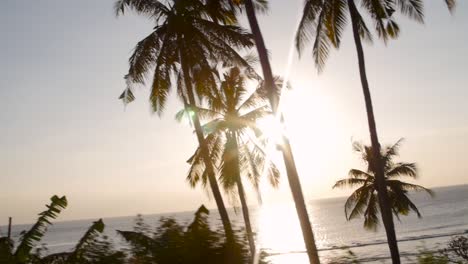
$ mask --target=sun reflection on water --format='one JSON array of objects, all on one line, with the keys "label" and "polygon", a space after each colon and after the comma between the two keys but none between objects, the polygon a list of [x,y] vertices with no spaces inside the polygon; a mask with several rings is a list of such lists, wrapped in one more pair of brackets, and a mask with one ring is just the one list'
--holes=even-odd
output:
[{"label": "sun reflection on water", "polygon": [[[308,263],[308,259],[305,253],[305,247],[299,222],[294,204],[278,204],[276,205],[265,205],[260,208],[258,212],[257,223],[257,243],[258,247],[264,250],[272,256],[270,258],[275,264],[284,263],[292,264],[290,263]],[[319,248],[324,245],[325,241],[316,235],[316,243]],[[314,224],[314,233],[319,227]]]}]

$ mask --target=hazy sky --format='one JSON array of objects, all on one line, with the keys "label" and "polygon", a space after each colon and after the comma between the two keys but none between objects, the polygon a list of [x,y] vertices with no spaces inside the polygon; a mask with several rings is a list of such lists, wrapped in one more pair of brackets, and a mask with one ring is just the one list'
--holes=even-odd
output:
[{"label": "hazy sky", "polygon": [[[0,225],[5,224],[8,216],[13,216],[16,223],[31,222],[52,194],[67,195],[70,206],[59,219],[91,218],[186,210],[191,210],[203,203],[214,206],[202,190],[191,190],[184,180],[188,167],[185,161],[197,145],[190,126],[175,123],[174,114],[182,107],[177,100],[172,99],[163,118],[151,115],[145,88],[136,92],[137,100],[125,109],[117,97],[125,86],[123,78],[128,66],[127,60],[136,42],[150,32],[153,26],[149,20],[132,15],[116,18],[113,12],[113,0],[53,1],[1,0],[0,5],[0,96],[3,106],[0,117]],[[391,143],[405,136],[401,159],[417,162],[421,173],[419,183],[428,187],[468,183],[468,105],[465,101],[468,97],[468,3],[460,0],[455,15],[450,17],[441,0],[426,1],[426,25],[401,20],[401,37],[387,46],[377,43],[365,46],[368,74],[382,143]],[[350,191],[332,191],[331,187],[336,180],[347,175],[349,168],[362,166],[351,150],[351,139],[368,141],[367,125],[353,41],[348,26],[341,50],[333,51],[324,73],[317,75],[308,50],[299,63],[296,57],[290,80],[295,88],[291,95],[292,103],[285,102],[289,130],[306,197],[310,199],[346,194]],[[260,18],[267,45],[271,51],[274,70],[278,75],[283,73],[302,0],[295,1],[271,0],[269,15]],[[279,191],[265,190],[265,201],[288,202],[290,198],[287,180],[283,177]]]}]

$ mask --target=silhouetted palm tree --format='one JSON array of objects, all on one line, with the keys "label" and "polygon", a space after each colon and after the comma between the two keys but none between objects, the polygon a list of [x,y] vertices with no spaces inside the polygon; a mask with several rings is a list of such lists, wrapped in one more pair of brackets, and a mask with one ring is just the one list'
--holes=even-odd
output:
[{"label": "silhouetted palm tree", "polygon": [[[259,186],[259,181],[265,168],[268,172],[267,176],[274,187],[278,186],[279,178],[279,171],[273,163],[269,162],[262,147],[261,131],[257,126],[256,122],[261,118],[271,114],[271,112],[260,95],[256,91],[247,97],[248,93],[246,89],[246,77],[237,66],[224,73],[224,80],[220,83],[219,88],[207,96],[208,108],[196,108],[201,118],[210,121],[203,126],[207,134],[207,140],[212,158],[219,169],[219,178],[225,191],[239,197],[243,215],[252,258],[255,254],[255,244],[242,177],[248,177],[258,192]],[[192,165],[187,178],[192,187],[201,183],[206,182],[205,165],[198,149],[193,157],[188,160]],[[178,112],[179,119],[184,112]],[[260,86],[257,90],[264,88]],[[237,193],[232,193],[235,189]]]},{"label": "silhouetted palm tree", "polygon": [[51,221],[57,218],[61,211],[67,207],[68,202],[65,196],[59,197],[55,195],[51,197],[51,203],[47,205],[47,210],[41,212],[35,224],[27,231],[23,231],[19,240],[19,244],[15,249],[13,241],[8,237],[0,237],[0,263],[16,263],[20,264],[25,263],[29,263],[38,259],[38,257],[30,252],[32,251],[42,239],[46,232],[48,227],[52,225]]},{"label": "silhouetted palm tree", "polygon": [[[309,41],[314,37],[313,54],[319,72],[323,69],[331,47],[339,48],[341,41],[342,33],[348,21],[348,12],[350,18],[358,57],[360,76],[365,102],[371,142],[376,164],[376,181],[379,192],[379,202],[381,206],[381,212],[393,263],[400,263],[398,248],[389,199],[387,192],[383,166],[380,156],[380,148],[371,97],[365,66],[364,54],[361,39],[371,42],[372,36],[354,0],[306,0],[296,39],[296,46],[300,53]],[[385,41],[391,38],[397,38],[399,34],[399,27],[392,16],[396,10],[413,20],[420,22],[424,20],[422,0],[401,0],[397,1],[389,0],[378,1],[368,0],[360,1],[362,8],[375,24],[375,29],[379,37]],[[454,9],[455,0],[446,0],[449,9]]]},{"label": "silhouetted palm tree", "polygon": [[39,264],[73,264],[84,263],[95,264],[114,263],[116,264],[121,263],[125,263],[126,255],[121,251],[116,251],[109,242],[103,239],[100,239],[105,227],[105,226],[101,218],[100,220],[94,222],[80,239],[72,252],[62,252],[56,253],[42,257],[36,262]]},{"label": "silhouetted palm tree", "polygon": [[[221,2],[225,6],[237,7],[244,6],[248,20],[255,42],[262,70],[266,91],[266,95],[269,100],[271,108],[276,115],[278,109],[279,97],[279,87],[275,84],[275,80],[269,59],[268,52],[256,15],[256,11],[260,11],[267,10],[267,0],[211,0]],[[288,138],[283,135],[281,149],[291,191],[301,227],[302,232],[310,263],[313,264],[320,264],[318,253],[312,228],[304,198],[301,185],[291,146]],[[285,121],[283,116],[281,116],[282,121]]]},{"label": "silhouetted palm tree", "polygon": [[[378,216],[380,209],[377,196],[378,192],[375,179],[376,171],[373,151],[371,146],[365,146],[357,142],[353,143],[353,149],[360,155],[366,166],[366,170],[350,169],[348,178],[337,181],[333,188],[350,187],[360,186],[351,195],[347,200],[345,204],[345,213],[348,220],[364,215],[364,228],[376,230],[378,223]],[[416,179],[418,175],[415,163],[393,162],[394,157],[398,156],[398,152],[402,139],[392,146],[388,146],[381,150],[382,164],[384,168],[384,175],[392,211],[397,218],[401,215],[408,215],[412,209],[419,217],[422,217],[417,207],[408,197],[408,191],[424,191],[428,193],[432,196],[433,192],[430,190],[418,185],[403,182],[397,179],[404,176]]]},{"label": "silhouetted palm tree", "polygon": [[[214,11],[212,7],[199,0],[179,0],[171,2],[140,0],[118,0],[115,7],[117,14],[123,14],[125,10],[130,9],[155,21],[154,31],[136,45],[134,52],[130,59],[130,68],[126,79],[128,84],[143,84],[147,74],[152,73],[152,82],[150,100],[154,112],[162,114],[169,92],[173,86],[172,79],[177,78],[178,95],[183,99],[186,106],[191,108],[194,113],[192,117],[197,137],[206,166],[210,187],[217,205],[228,240],[232,239],[232,227],[215,176],[208,148],[205,142],[203,132],[196,109],[197,102],[195,95],[203,94],[213,83],[213,76],[210,62],[219,60],[234,64],[249,67],[247,62],[237,53],[236,48],[252,47],[253,43],[250,35],[238,26],[224,24],[231,22],[230,19],[219,21],[223,17],[233,17],[228,10],[223,10]],[[134,98],[131,87],[128,87],[121,96],[124,102],[131,102]],[[198,78],[203,85],[194,85],[194,78]],[[199,76],[194,76],[194,68],[197,68]]]}]

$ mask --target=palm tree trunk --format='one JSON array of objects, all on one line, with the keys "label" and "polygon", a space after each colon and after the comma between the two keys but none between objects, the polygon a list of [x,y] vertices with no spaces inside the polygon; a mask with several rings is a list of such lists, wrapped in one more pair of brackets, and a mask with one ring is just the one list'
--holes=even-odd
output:
[{"label": "palm tree trunk", "polygon": [[[212,161],[210,157],[209,150],[205,140],[204,134],[201,125],[198,114],[195,108],[190,109],[195,113],[191,116],[195,127],[195,130],[200,147],[202,157],[203,157],[209,182],[222,222],[225,232],[226,238],[228,242],[234,242],[234,236],[231,223],[216,179],[214,172],[214,169]],[[190,79],[190,72],[187,63],[185,63],[183,54],[181,57],[181,64],[186,88],[190,106],[196,106],[196,103],[193,91],[192,83]]]},{"label": "palm tree trunk", "polygon": [[358,13],[354,0],[349,0],[349,8],[352,22],[353,32],[358,58],[361,82],[364,95],[369,129],[373,154],[375,159],[376,175],[376,184],[381,212],[382,219],[385,229],[392,260],[393,264],[400,264],[400,259],[399,252],[394,225],[390,202],[388,196],[387,189],[381,155],[380,148],[373,109],[370,91],[366,74],[364,54],[360,36],[357,25]]},{"label": "palm tree trunk", "polygon": [[234,157],[236,165],[236,183],[238,190],[239,198],[241,202],[242,211],[246,229],[250,249],[252,264],[256,253],[255,248],[255,242],[254,238],[251,224],[250,219],[248,205],[247,205],[245,193],[240,173],[239,150],[238,146],[237,135],[235,134],[233,135],[229,135],[230,139],[227,140],[233,140],[233,149],[235,153]]},{"label": "palm tree trunk", "polygon": [[[290,187],[295,204],[303,235],[304,240],[308,255],[311,264],[318,264],[320,263],[311,224],[309,219],[300,181],[289,141],[284,135],[282,152]],[[271,106],[273,111],[276,113],[279,99],[270,63],[269,64],[268,54],[258,22],[255,14],[255,10],[253,5],[252,0],[245,0],[245,4],[246,12],[250,27],[253,34],[260,60]]]}]

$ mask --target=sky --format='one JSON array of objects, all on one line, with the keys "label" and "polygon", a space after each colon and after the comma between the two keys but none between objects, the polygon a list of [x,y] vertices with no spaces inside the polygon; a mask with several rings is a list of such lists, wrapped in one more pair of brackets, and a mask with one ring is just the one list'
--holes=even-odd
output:
[{"label": "sky", "polygon": [[[66,195],[70,205],[59,218],[65,220],[193,210],[203,203],[213,208],[215,203],[200,189],[191,189],[185,180],[188,166],[185,162],[198,144],[189,125],[176,123],[173,116],[182,106],[173,95],[162,119],[151,113],[148,101],[148,89],[142,88],[136,91],[137,100],[125,108],[117,98],[126,85],[123,78],[128,68],[128,59],[135,44],[152,30],[153,22],[132,14],[117,18],[113,11],[114,0],[53,1],[2,0],[0,4],[0,96],[3,110],[0,115],[0,225],[7,223],[7,217],[12,216],[15,223],[28,223],[33,221],[52,195]],[[426,23],[422,25],[401,18],[401,38],[386,45],[377,41],[365,47],[366,64],[380,139],[383,144],[390,144],[404,136],[400,160],[416,162],[420,170],[419,184],[429,187],[468,184],[468,106],[466,102],[468,77],[468,3],[460,0],[456,12],[451,16],[441,1],[426,1]],[[348,26],[340,50],[333,50],[323,73],[317,74],[309,47],[299,59],[295,53],[290,80],[294,89],[285,96],[284,105],[287,125],[306,200],[350,194],[350,190],[331,190],[334,181],[346,177],[349,168],[363,168],[351,147],[352,140],[368,142],[367,124],[354,44]],[[275,73],[282,75],[285,71],[302,1],[271,0],[269,13],[259,17]],[[279,190],[273,190],[265,185],[262,191],[265,203],[291,203],[287,180],[283,174]],[[256,205],[255,195],[249,190],[250,203]]]}]

